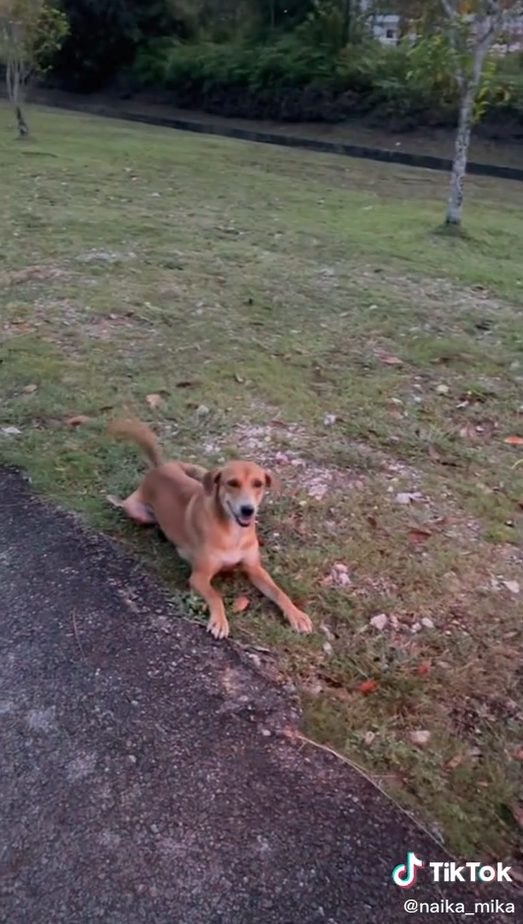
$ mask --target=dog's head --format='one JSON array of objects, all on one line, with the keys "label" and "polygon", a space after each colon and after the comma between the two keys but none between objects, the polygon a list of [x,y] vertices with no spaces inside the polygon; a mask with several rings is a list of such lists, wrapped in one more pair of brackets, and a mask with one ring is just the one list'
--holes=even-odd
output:
[{"label": "dog's head", "polygon": [[276,482],[273,475],[255,463],[243,461],[232,461],[220,467],[206,473],[203,479],[203,487],[206,494],[210,496],[215,495],[225,514],[236,522],[240,527],[247,527],[254,524],[257,512],[262,500],[264,492],[267,488],[276,487]]}]

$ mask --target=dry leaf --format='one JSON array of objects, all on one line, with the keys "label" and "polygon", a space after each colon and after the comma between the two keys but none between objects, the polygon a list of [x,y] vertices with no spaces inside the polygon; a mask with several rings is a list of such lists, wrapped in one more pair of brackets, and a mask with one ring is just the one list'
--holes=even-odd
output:
[{"label": "dry leaf", "polygon": [[506,588],[513,594],[517,595],[520,591],[520,587],[519,582],[510,580],[503,581]]},{"label": "dry leaf", "polygon": [[66,419],[65,423],[69,426],[74,427],[80,426],[88,422],[89,422],[90,418],[86,416],[82,415],[77,415]]},{"label": "dry leaf", "polygon": [[403,365],[403,361],[398,357],[394,355],[386,353],[380,353],[376,354],[379,361],[386,365],[390,365],[394,366]]},{"label": "dry leaf", "polygon": [[431,665],[429,660],[425,660],[418,666],[417,671],[418,675],[424,675],[428,673],[429,673]]},{"label": "dry leaf", "polygon": [[386,627],[388,623],[388,616],[383,613],[373,616],[370,620],[370,625],[377,629],[379,631],[383,631]]},{"label": "dry leaf", "polygon": [[157,394],[151,394],[147,395],[146,400],[147,404],[153,409],[156,409],[161,404],[162,400],[162,395],[155,393]]},{"label": "dry leaf", "polygon": [[452,758],[448,762],[444,764],[444,768],[448,770],[453,770],[460,766],[463,761],[463,754],[457,754]]},{"label": "dry leaf", "polygon": [[511,866],[510,873],[511,878],[517,882],[523,885],[523,868]]},{"label": "dry leaf", "polygon": [[250,605],[250,599],[244,596],[240,596],[234,600],[233,607],[233,613],[243,613]]},{"label": "dry leaf", "polygon": [[366,695],[376,690],[377,686],[376,681],[370,679],[363,682],[358,688],[358,692],[362,693],[362,694]]},{"label": "dry leaf", "polygon": [[513,816],[515,820],[519,827],[523,829],[523,807],[519,803],[515,803],[512,807]]},{"label": "dry leaf", "polygon": [[419,492],[401,492],[396,495],[396,501],[403,505],[407,505],[413,502],[419,501],[423,499],[423,495]]},{"label": "dry leaf", "polygon": [[35,392],[37,390],[38,386],[37,384],[30,384],[22,388],[22,393],[25,394],[31,394]]},{"label": "dry leaf", "polygon": [[234,377],[235,381],[240,384],[244,384],[245,380],[243,377],[236,373],[235,372]]},{"label": "dry leaf", "polygon": [[433,535],[429,531],[416,528],[409,529],[409,540],[416,543],[425,541]]},{"label": "dry leaf", "polygon": [[436,387],[436,393],[440,395],[445,395],[449,394],[450,390],[449,386],[445,384],[441,384]]},{"label": "dry leaf", "polygon": [[370,526],[374,529],[376,529],[378,524],[377,525],[377,520],[375,516],[371,515],[367,515],[367,521]]},{"label": "dry leaf", "polygon": [[509,445],[516,446],[523,446],[523,438],[519,436],[510,436],[503,439],[504,443]]},{"label": "dry leaf", "polygon": [[426,730],[414,730],[409,733],[408,737],[413,744],[421,746],[426,745],[429,741],[431,737],[430,731]]}]

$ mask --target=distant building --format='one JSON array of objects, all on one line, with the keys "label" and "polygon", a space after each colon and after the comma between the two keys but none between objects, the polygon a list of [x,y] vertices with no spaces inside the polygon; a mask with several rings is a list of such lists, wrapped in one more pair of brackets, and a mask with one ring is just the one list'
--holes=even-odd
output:
[{"label": "distant building", "polygon": [[[394,14],[373,14],[367,4],[362,0],[361,8],[363,12],[369,8],[369,19],[374,37],[385,45],[396,45],[400,40],[402,36],[400,15]],[[503,36],[504,42],[496,43],[492,49],[495,53],[503,54],[523,51],[523,15],[514,20],[510,27]],[[416,39],[416,33],[410,31],[409,38]]]}]

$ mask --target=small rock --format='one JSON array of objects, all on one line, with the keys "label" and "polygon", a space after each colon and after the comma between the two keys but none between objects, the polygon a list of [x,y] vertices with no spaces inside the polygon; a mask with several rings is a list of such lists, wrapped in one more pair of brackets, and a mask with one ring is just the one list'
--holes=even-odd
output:
[{"label": "small rock", "polygon": [[206,416],[210,413],[210,409],[206,406],[204,405],[200,405],[196,410],[195,412],[196,416],[200,418]]},{"label": "small rock", "polygon": [[423,617],[421,620],[421,625],[426,628],[429,629],[434,629],[434,624],[432,620],[428,617]]},{"label": "small rock", "polygon": [[411,632],[414,634],[419,633],[417,632],[421,631],[422,626],[420,622],[415,622],[411,627]]},{"label": "small rock", "polygon": [[427,744],[431,737],[430,731],[426,730],[414,730],[409,733],[408,737],[412,743],[419,746],[423,746]]},{"label": "small rock", "polygon": [[331,426],[335,424],[337,419],[335,414],[326,414],[324,418],[324,425],[327,426]]},{"label": "small rock", "polygon": [[23,394],[31,394],[35,392],[37,390],[38,386],[35,384],[30,384],[26,386],[21,389]]},{"label": "small rock", "polygon": [[436,393],[440,395],[445,395],[449,394],[450,390],[449,386],[444,384],[441,384],[436,387]]},{"label": "small rock", "polygon": [[397,616],[391,614],[390,619],[390,623],[393,630],[396,631],[399,629],[400,625]]},{"label": "small rock", "polygon": [[18,428],[13,426],[9,426],[7,427],[1,428],[1,431],[4,435],[9,436],[13,436],[21,434],[22,431]]},{"label": "small rock", "polygon": [[375,616],[370,619],[370,624],[379,631],[383,631],[388,624],[388,616],[382,613]]},{"label": "small rock", "polygon": [[330,657],[333,653],[333,647],[330,642],[326,641],[323,645],[323,651]]},{"label": "small rock", "polygon": [[365,734],[364,739],[364,741],[367,746],[370,746],[373,742],[376,736],[374,732],[370,731],[369,731]]}]

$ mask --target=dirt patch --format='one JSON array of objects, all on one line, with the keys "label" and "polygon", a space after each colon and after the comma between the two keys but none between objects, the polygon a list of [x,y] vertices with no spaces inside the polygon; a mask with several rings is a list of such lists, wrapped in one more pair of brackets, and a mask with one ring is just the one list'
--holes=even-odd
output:
[{"label": "dirt patch", "polygon": [[55,264],[38,265],[30,266],[20,270],[8,271],[0,272],[0,285],[11,286],[33,283],[52,282],[60,280],[64,280],[69,277],[70,273],[59,266]]}]

